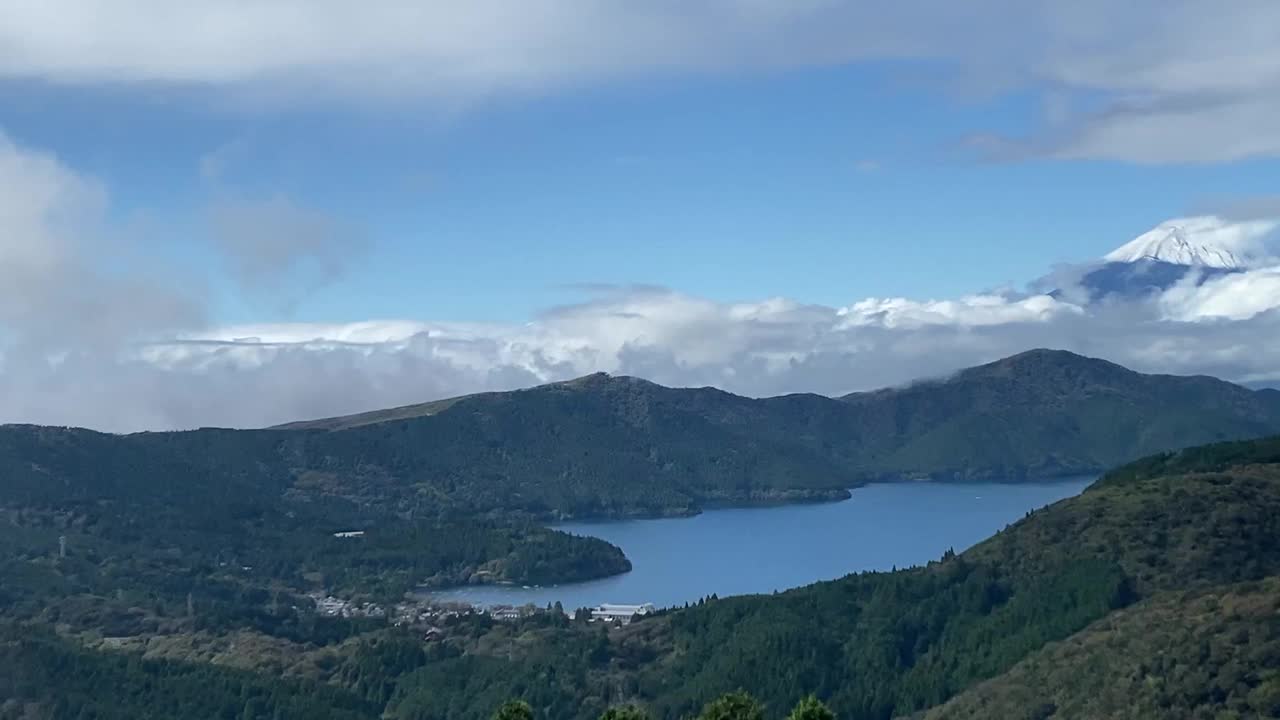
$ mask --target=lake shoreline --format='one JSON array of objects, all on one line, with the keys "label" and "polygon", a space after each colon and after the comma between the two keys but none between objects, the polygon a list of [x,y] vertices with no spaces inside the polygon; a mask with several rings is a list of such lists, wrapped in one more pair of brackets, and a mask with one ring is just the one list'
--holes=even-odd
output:
[{"label": "lake shoreline", "polygon": [[1096,479],[1103,473],[1100,469],[1095,471],[1054,473],[1030,476],[1020,475],[1015,477],[953,473],[912,476],[899,474],[871,477],[855,481],[843,487],[752,491],[754,495],[700,498],[690,505],[672,506],[656,511],[585,514],[566,516],[547,515],[541,518],[547,527],[555,529],[562,525],[583,524],[597,524],[646,520],[691,518],[714,511],[798,506],[844,502],[852,498],[852,492],[871,486],[900,484],[961,486],[973,484],[1018,486],[1069,483],[1085,477]]},{"label": "lake shoreline", "polygon": [[615,518],[593,521],[574,520],[549,525],[558,531],[600,538],[622,549],[632,563],[632,571],[593,580],[537,586],[483,584],[450,587],[420,587],[415,594],[446,602],[463,602],[479,606],[536,604],[541,607],[559,601],[565,607],[584,607],[606,602],[652,602],[660,607],[674,607],[711,595],[769,594],[866,570],[886,570],[924,564],[952,548],[958,551],[983,540],[1036,509],[1083,491],[1096,476],[1005,483],[904,481],[856,486],[842,501],[717,507],[689,517]]}]

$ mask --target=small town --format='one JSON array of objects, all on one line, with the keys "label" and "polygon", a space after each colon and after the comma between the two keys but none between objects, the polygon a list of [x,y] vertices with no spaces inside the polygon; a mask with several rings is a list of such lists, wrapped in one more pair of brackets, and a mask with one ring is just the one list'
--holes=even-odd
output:
[{"label": "small town", "polygon": [[[358,618],[388,618],[397,626],[426,627],[431,635],[438,635],[440,631],[438,624],[462,617],[484,615],[496,621],[510,622],[544,613],[558,612],[553,606],[542,607],[532,604],[517,605],[499,604],[483,606],[457,602],[440,602],[426,597],[399,603],[389,608],[373,602],[356,602],[318,591],[307,596],[313,600],[317,614],[327,617]],[[589,613],[586,622],[628,625],[634,618],[657,612],[653,603],[629,604],[604,603],[585,610]],[[576,618],[578,611],[558,610],[571,618]]]}]

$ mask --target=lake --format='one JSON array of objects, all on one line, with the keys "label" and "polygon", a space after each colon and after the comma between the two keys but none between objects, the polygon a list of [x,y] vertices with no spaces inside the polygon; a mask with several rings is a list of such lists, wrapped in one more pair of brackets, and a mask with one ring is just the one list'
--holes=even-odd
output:
[{"label": "lake", "polygon": [[860,571],[909,567],[937,559],[950,547],[959,552],[988,537],[1037,508],[1080,493],[1094,477],[1045,482],[1010,484],[899,483],[870,485],[854,489],[850,500],[834,503],[759,508],[714,510],[689,518],[563,524],[555,527],[570,533],[599,537],[620,547],[633,562],[632,572],[601,580],[550,587],[474,586],[428,593],[435,599],[484,605],[533,603],[541,606],[558,601],[569,610],[606,603],[681,605],[715,593],[721,597],[783,590]]}]

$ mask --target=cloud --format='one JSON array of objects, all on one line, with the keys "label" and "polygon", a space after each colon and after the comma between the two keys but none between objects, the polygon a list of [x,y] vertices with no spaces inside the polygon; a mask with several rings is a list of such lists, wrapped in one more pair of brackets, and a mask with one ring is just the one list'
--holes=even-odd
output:
[{"label": "cloud", "polygon": [[1280,307],[1280,267],[1271,267],[1243,273],[1226,275],[1209,279],[1198,285],[1186,281],[1162,294],[1160,304],[1166,318],[1187,321],[1210,319],[1246,320]]},{"label": "cloud", "polygon": [[196,427],[202,425],[256,426],[417,402],[469,392],[517,388],[601,371],[642,376],[668,385],[716,387],[753,396],[798,392],[837,394],[892,385],[939,375],[1035,347],[1058,347],[1107,358],[1147,372],[1209,373],[1247,383],[1280,380],[1280,297],[1275,270],[1259,270],[1208,283],[1200,290],[1143,301],[1080,306],[1041,295],[987,294],[952,300],[867,299],[844,307],[810,305],[780,298],[744,303],[723,303],[656,288],[618,289],[548,312],[526,324],[477,324],[399,320],[330,325],[297,323],[238,326],[191,332],[178,339],[147,344],[128,356],[105,358],[79,353],[72,362],[49,367],[38,384],[5,384],[4,419],[81,424],[116,430]]},{"label": "cloud", "polygon": [[1203,201],[1199,212],[1206,214],[1213,214],[1234,222],[1263,221],[1280,222],[1280,194],[1276,195],[1260,195]]},{"label": "cloud", "polygon": [[715,0],[635,2],[624,0],[477,0],[466,3],[361,3],[350,0],[272,0],[230,4],[216,0],[64,0],[58,3],[12,2],[0,5],[0,76],[70,85],[142,86],[227,91],[271,102],[432,99],[453,103],[513,94],[542,93],[642,76],[729,73],[900,59],[938,69],[962,91],[990,96],[1025,89],[1041,95],[1045,121],[1023,141],[1000,138],[1005,154],[1119,160],[1141,163],[1204,163],[1280,154],[1280,130],[1272,120],[1280,107],[1280,48],[1272,29],[1280,25],[1280,6],[1270,0],[1207,3],[1196,0],[1140,0],[1119,4],[1106,0],[981,0],[965,3],[907,0],[890,4],[825,0]]},{"label": "cloud", "polygon": [[1269,119],[1280,115],[1280,83],[1279,79],[1275,87],[1266,89],[1266,97],[1228,95],[1203,99],[1176,95],[1153,102],[1118,103],[1103,113],[1087,118],[1063,141],[1046,149],[1045,154],[1058,159],[1114,158],[1141,164],[1162,164],[1172,162],[1198,164],[1234,161],[1257,157],[1280,157],[1280,133]]},{"label": "cloud", "polygon": [[8,373],[25,354],[47,355],[93,349],[104,352],[125,343],[163,336],[201,321],[200,299],[180,287],[193,285],[151,274],[150,259],[112,235],[103,218],[109,201],[104,187],[66,167],[53,155],[23,148],[0,133],[0,251],[0,350]]},{"label": "cloud", "polygon": [[224,198],[214,203],[211,212],[212,235],[215,245],[228,261],[230,269],[243,288],[253,293],[284,297],[295,291],[308,292],[338,279],[368,248],[367,238],[357,230],[327,213],[301,206],[283,195],[264,199]]},{"label": "cloud", "polygon": [[[483,390],[508,389],[600,371],[639,375],[668,385],[712,385],[751,396],[810,391],[835,395],[935,376],[1035,347],[1058,347],[1113,360],[1144,371],[1211,374],[1243,382],[1280,381],[1280,268],[1270,266],[1178,286],[1148,299],[1087,304],[1036,292],[989,292],[951,299],[865,298],[837,308],[778,297],[731,304],[652,286],[581,285],[582,302],[549,309],[525,324],[489,324],[409,319],[340,324],[294,323],[207,327],[201,286],[132,244],[107,222],[110,199],[103,186],[44,153],[0,140],[0,276],[0,421],[82,425],[116,431],[185,428],[207,425],[254,426],[383,407]],[[348,262],[348,247],[326,218],[283,199],[228,200],[220,236],[245,283],[265,283],[297,272],[331,274]]]}]

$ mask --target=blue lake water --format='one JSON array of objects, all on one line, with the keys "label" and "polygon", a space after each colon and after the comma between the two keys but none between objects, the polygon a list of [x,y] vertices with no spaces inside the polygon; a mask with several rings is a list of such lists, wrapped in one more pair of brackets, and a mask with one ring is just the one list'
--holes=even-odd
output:
[{"label": "blue lake water", "polygon": [[1093,477],[1040,483],[999,484],[903,483],[870,485],[853,490],[851,499],[837,503],[709,511],[691,518],[564,524],[556,527],[570,533],[600,537],[620,547],[633,562],[632,572],[601,580],[550,587],[477,586],[433,592],[431,596],[439,600],[468,602],[479,605],[534,603],[541,606],[558,601],[569,609],[608,603],[679,605],[713,594],[721,596],[773,592],[862,571],[909,567],[937,559],[950,547],[959,553],[1036,509],[1079,493],[1093,481]]}]

